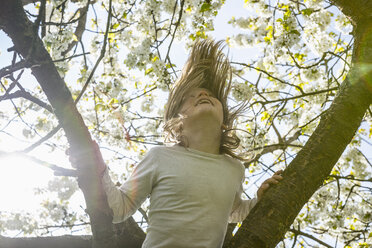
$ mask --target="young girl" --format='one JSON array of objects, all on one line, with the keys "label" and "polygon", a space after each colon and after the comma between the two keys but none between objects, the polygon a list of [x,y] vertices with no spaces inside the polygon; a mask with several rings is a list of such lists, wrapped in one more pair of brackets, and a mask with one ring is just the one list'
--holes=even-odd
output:
[{"label": "young girl", "polygon": [[110,208],[113,210],[113,222],[118,223],[123,221],[134,213],[150,195],[150,200],[147,235],[142,247],[155,248],[209,247],[208,248],[222,247],[228,222],[242,222],[267,188],[282,179],[278,172],[271,178],[265,181],[257,193],[258,197],[251,200],[241,200],[242,184],[244,180],[244,165],[239,161],[240,157],[233,151],[239,146],[239,140],[233,131],[233,123],[237,115],[242,111],[243,107],[231,111],[226,104],[231,85],[231,67],[226,57],[221,50],[221,43],[215,43],[211,41],[201,41],[194,45],[189,58],[179,79],[170,94],[165,115],[165,131],[167,135],[167,141],[173,141],[177,144],[170,146],[153,147],[138,165],[131,176],[121,187],[117,188],[111,180],[106,169],[103,178],[103,185],[106,192]]}]

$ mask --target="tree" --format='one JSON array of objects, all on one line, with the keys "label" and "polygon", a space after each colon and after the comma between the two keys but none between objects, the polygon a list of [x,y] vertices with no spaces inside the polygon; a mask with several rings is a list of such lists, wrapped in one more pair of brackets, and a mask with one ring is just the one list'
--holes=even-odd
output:
[{"label": "tree", "polygon": [[[372,82],[369,74],[371,61],[370,3],[360,0],[351,2],[340,0],[331,3],[315,0],[302,1],[245,1],[246,6],[258,12],[247,17],[232,18],[230,24],[241,29],[239,33],[226,39],[230,46],[254,47],[262,49],[262,55],[249,61],[245,59],[234,61],[234,87],[231,102],[251,97],[250,112],[239,120],[242,142],[241,152],[250,151],[252,159],[246,162],[247,172],[251,181],[275,168],[285,168],[284,181],[269,190],[242,224],[235,236],[231,236],[234,225],[230,226],[225,242],[225,247],[274,247],[303,242],[316,243],[331,247],[327,242],[334,237],[346,246],[367,247],[371,242],[372,165],[361,147],[363,139],[370,139],[372,131],[371,118]],[[49,141],[66,146],[61,134],[54,136],[62,127],[73,152],[84,146],[91,153],[91,134],[102,143],[115,147],[120,146],[126,150],[125,157],[136,158],[132,154],[142,156],[148,145],[161,143],[159,109],[154,106],[154,98],[168,90],[179,70],[172,58],[175,41],[186,38],[188,44],[197,38],[206,38],[213,28],[213,21],[224,1],[183,0],[179,1],[42,1],[33,3],[5,0],[0,12],[0,28],[12,39],[14,56],[11,65],[2,69],[2,101],[11,100],[16,107],[13,113],[3,112],[11,123],[12,114],[22,121],[33,108],[40,118],[30,123],[23,133],[32,141],[39,132],[47,132],[45,136],[22,152],[31,153],[35,147]],[[133,219],[113,229],[108,204],[99,184],[97,172],[91,169],[95,161],[90,155],[86,163],[75,169],[64,169],[51,164],[52,169],[65,176],[75,176],[84,195],[92,233],[92,247],[138,246],[145,236]],[[21,81],[24,68],[30,68],[42,89],[26,88]],[[73,213],[68,219],[69,208],[66,202],[64,219],[55,221],[62,226],[78,224]],[[68,78],[71,73],[80,77],[71,83]],[[353,29],[352,38],[346,33],[352,25]],[[142,100],[141,109],[136,106],[137,100]],[[2,238],[0,242],[18,242]],[[72,63],[81,67],[77,73]],[[348,143],[348,149],[339,160]],[[335,28],[336,23],[340,26],[338,32]],[[105,21],[98,20],[104,14]],[[25,99],[14,103],[16,98]],[[97,14],[97,7],[103,7]]]}]

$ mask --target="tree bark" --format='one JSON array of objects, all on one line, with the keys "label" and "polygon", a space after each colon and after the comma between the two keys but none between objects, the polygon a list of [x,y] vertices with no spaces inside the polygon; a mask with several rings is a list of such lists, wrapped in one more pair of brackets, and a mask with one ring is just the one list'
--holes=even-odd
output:
[{"label": "tree bark", "polygon": [[65,236],[49,237],[45,237],[23,238],[9,238],[0,236],[0,247],[5,248],[52,248],[50,247],[57,248],[88,248],[92,246],[91,236],[79,236],[63,235]]},{"label": "tree bark", "polygon": [[[79,185],[83,192],[87,206],[86,211],[90,217],[91,227],[93,235],[92,245],[99,248],[108,247],[117,247],[117,241],[113,229],[111,211],[108,205],[106,197],[102,187],[99,174],[96,169],[95,160],[93,155],[94,151],[90,134],[83,120],[76,107],[69,90],[58,72],[38,35],[38,30],[35,29],[32,22],[26,16],[20,0],[4,0],[0,9],[0,28],[12,39],[14,46],[14,50],[18,52],[31,66],[32,73],[39,83],[53,108],[55,114],[60,124],[63,128],[71,148],[72,153],[80,152],[84,150],[87,154],[91,154],[87,160],[77,168]],[[138,233],[132,238],[144,237],[143,233]],[[138,243],[142,243],[143,239],[137,239]],[[133,230],[139,231],[134,225]]]},{"label": "tree bark", "polygon": [[[62,235],[64,236],[46,237],[18,238],[12,238],[0,236],[0,248],[67,248],[88,248],[92,247],[92,236],[90,235],[77,236],[73,235]],[[122,223],[114,225],[114,229],[115,235],[113,239],[119,248],[141,248],[145,235],[138,225],[137,225],[131,217],[128,220]]]},{"label": "tree bark", "polygon": [[372,7],[372,2],[368,0],[352,0],[354,1],[346,0],[331,0],[332,3],[339,7],[342,12],[347,16],[351,18],[351,21],[353,21],[355,25],[357,22],[360,23],[359,19],[370,18],[372,17],[372,13],[370,11]]},{"label": "tree bark", "polygon": [[260,248],[275,247],[282,239],[303,206],[322,184],[353,137],[358,128],[367,109],[372,102],[372,80],[371,76],[372,54],[372,34],[371,30],[372,24],[371,18],[364,18],[358,17],[354,30],[355,40],[353,54],[353,67],[346,78],[332,104],[320,121],[318,126],[303,148],[283,173],[283,181],[269,189],[261,200],[249,214],[232,240],[226,247],[233,248],[251,247]]}]

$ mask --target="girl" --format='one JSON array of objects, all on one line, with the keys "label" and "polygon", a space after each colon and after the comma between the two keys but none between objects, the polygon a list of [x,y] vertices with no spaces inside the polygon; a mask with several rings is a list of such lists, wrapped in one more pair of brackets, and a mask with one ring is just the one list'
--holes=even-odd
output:
[{"label": "girl", "polygon": [[147,235],[142,247],[153,248],[222,247],[228,222],[242,222],[270,184],[277,184],[282,178],[277,171],[272,178],[265,181],[257,193],[257,197],[250,200],[241,200],[242,184],[244,180],[244,166],[240,163],[241,158],[235,151],[239,144],[239,140],[233,130],[233,122],[244,107],[229,109],[227,105],[227,99],[231,86],[231,68],[226,56],[222,53],[221,42],[216,43],[208,40],[195,43],[181,76],[170,93],[165,115],[165,124],[166,140],[176,142],[174,146],[162,146],[152,148],[138,165],[131,176],[120,188],[116,187],[105,170],[102,181],[105,189],[110,207],[113,211],[113,222],[118,223],[123,221],[134,213],[150,195],[150,200]]}]

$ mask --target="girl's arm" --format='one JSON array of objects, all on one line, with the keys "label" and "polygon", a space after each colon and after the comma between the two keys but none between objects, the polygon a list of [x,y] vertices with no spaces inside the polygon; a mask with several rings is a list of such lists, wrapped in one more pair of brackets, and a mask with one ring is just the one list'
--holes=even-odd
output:
[{"label": "girl's arm", "polygon": [[270,178],[264,181],[258,190],[255,197],[253,199],[249,200],[242,200],[241,197],[243,190],[242,185],[240,188],[235,197],[235,199],[232,213],[230,214],[229,221],[231,223],[241,222],[246,218],[250,211],[262,197],[265,192],[270,186],[270,185],[280,183],[278,182],[284,178],[280,175],[282,172],[282,170],[279,170]]},{"label": "girl's arm", "polygon": [[136,212],[136,211],[151,193],[154,180],[155,176],[154,161],[154,154],[150,151],[145,157],[137,166],[130,177],[128,178],[120,188],[116,187],[110,178],[107,169],[105,172],[102,179],[102,183],[105,191],[107,195],[107,199],[110,207],[113,211],[113,223],[119,223],[125,221],[129,217]]},{"label": "girl's arm", "polygon": [[[133,214],[141,205],[146,199],[151,192],[154,179],[154,163],[155,159],[154,152],[149,151],[143,160],[137,166],[128,180],[119,188],[113,183],[109,175],[107,167],[102,157],[98,144],[93,140],[94,153],[93,153],[94,158],[97,162],[96,165],[98,174],[102,176],[101,180],[103,188],[106,192],[108,203],[113,212],[113,222],[116,223],[122,222]],[[66,152],[69,156],[70,161],[75,168],[81,163],[84,163],[89,156],[92,156],[92,153],[83,150],[77,151],[70,151],[69,148]]]},{"label": "girl's arm", "polygon": [[253,197],[255,198],[249,200],[245,200],[241,199],[241,195],[243,191],[242,185],[235,196],[235,198],[233,208],[233,210],[230,215],[229,218],[229,223],[233,223],[242,222],[253,208],[256,204],[258,202],[257,197]]}]

